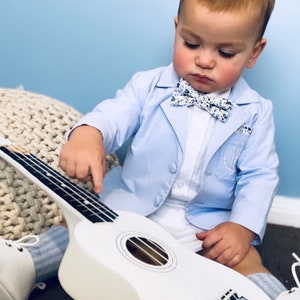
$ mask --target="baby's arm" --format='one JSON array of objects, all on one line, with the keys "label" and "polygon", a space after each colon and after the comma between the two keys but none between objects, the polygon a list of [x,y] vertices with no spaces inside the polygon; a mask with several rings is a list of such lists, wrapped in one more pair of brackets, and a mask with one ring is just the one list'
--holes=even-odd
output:
[{"label": "baby's arm", "polygon": [[59,162],[61,169],[65,171],[68,176],[83,181],[87,179],[90,175],[96,193],[100,193],[102,190],[102,181],[106,168],[106,153],[103,144],[102,135],[98,129],[90,126],[83,125],[78,127],[72,132],[68,142],[63,147],[60,154]]},{"label": "baby's arm", "polygon": [[203,249],[201,252],[205,257],[216,261],[229,267],[234,267],[245,257],[249,250],[251,245],[251,242],[255,236],[253,232],[246,228],[238,224],[231,222],[225,222],[220,224],[214,228],[205,232],[197,233],[197,238],[203,241],[202,247]]}]

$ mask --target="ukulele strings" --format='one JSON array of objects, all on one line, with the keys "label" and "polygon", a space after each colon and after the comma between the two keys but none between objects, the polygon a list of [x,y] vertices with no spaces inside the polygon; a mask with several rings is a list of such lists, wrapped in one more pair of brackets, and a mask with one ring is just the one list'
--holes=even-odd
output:
[{"label": "ukulele strings", "polygon": [[[24,154],[24,149],[19,146],[10,146],[11,152],[19,158],[23,158],[23,163],[30,163],[30,166],[41,176],[45,178],[58,190],[63,191],[75,202],[97,217],[103,222],[113,222],[119,215],[112,210],[101,202],[101,198],[97,195],[87,190],[83,189],[46,164],[35,156],[31,154]],[[137,237],[138,244],[131,239],[131,243],[151,259],[162,265],[164,265],[167,261],[165,257],[157,251],[157,245],[149,239],[147,244],[143,239]],[[162,262],[150,253],[154,253],[166,262]],[[149,248],[152,252],[145,250]],[[153,245],[149,247],[150,242]]]},{"label": "ukulele strings", "polygon": [[[118,217],[118,214],[109,209],[106,205],[101,202],[101,198],[97,195],[80,187],[49,166],[41,160],[32,154],[28,153],[24,154],[24,148],[16,145],[8,145],[10,146],[5,148],[24,162],[23,163],[28,164],[28,160],[31,164],[31,167],[40,175],[46,177],[49,182],[59,190],[63,190],[76,202],[80,205],[85,207],[91,213],[98,216],[97,212],[100,213],[100,218],[104,223],[108,220],[112,222]],[[178,283],[186,288],[187,293],[192,295],[194,293],[193,297],[199,297],[199,292],[207,299],[210,297],[204,288],[200,288],[199,282],[199,278],[193,276],[189,270],[189,268],[193,268],[193,265],[186,265],[184,269],[184,274]],[[159,264],[164,266],[164,264],[148,251],[144,249],[143,245],[151,249],[151,251],[167,263],[167,258],[156,250],[157,246],[153,241],[149,240],[151,245],[139,237],[137,237],[138,243],[131,241],[137,248]],[[209,286],[208,290],[214,291],[215,285],[208,279],[205,283],[206,288]],[[178,277],[171,279],[170,275],[170,279],[174,281],[178,281]],[[190,287],[192,283],[194,289]],[[202,282],[203,283],[204,278],[201,278]],[[102,214],[105,218],[101,217]],[[86,199],[87,196],[89,200]]]}]

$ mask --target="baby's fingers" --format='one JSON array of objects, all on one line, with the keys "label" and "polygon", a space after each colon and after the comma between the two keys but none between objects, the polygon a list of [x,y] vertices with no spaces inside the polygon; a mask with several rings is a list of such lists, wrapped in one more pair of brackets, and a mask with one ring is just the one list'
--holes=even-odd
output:
[{"label": "baby's fingers", "polygon": [[103,182],[103,178],[105,174],[106,170],[106,160],[103,161],[96,165],[92,166],[91,167],[90,171],[92,183],[93,183],[94,192],[98,194],[102,192]]}]

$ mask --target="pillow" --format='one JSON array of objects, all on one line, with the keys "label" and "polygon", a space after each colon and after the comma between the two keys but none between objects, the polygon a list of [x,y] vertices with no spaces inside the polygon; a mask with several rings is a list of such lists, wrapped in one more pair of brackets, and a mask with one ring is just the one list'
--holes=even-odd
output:
[{"label": "pillow", "polygon": [[[70,106],[59,101],[46,96],[21,90],[5,89],[0,89],[0,136],[9,140],[12,142],[23,146],[50,166],[60,172],[58,165],[58,160],[61,147],[65,142],[67,133],[77,120],[81,117],[80,113]],[[38,234],[52,226],[60,224],[64,221],[63,216],[59,208],[53,200],[46,195],[42,190],[16,170],[10,165],[0,158],[0,237],[14,240],[29,234]],[[108,171],[115,166],[119,164],[117,156],[114,154],[107,156],[107,167]],[[80,184],[85,187],[91,189],[91,184]]]}]

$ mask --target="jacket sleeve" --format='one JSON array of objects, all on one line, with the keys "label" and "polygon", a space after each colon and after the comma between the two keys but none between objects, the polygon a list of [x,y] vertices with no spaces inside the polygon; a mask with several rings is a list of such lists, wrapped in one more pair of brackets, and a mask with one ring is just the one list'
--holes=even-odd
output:
[{"label": "jacket sleeve", "polygon": [[235,197],[230,217],[230,221],[238,223],[248,228],[258,235],[254,243],[260,243],[264,234],[267,221],[267,217],[274,197],[277,189],[278,181],[277,169],[278,167],[278,158],[275,150],[274,137],[274,124],[272,110],[272,103],[265,100],[261,102],[260,108],[254,118],[249,139],[242,152],[237,162],[238,173],[237,174],[237,184],[235,190]]},{"label": "jacket sleeve", "polygon": [[124,88],[116,92],[115,98],[111,99],[107,99],[101,102],[89,113],[82,117],[73,129],[84,124],[97,128],[102,134],[104,138],[104,143],[107,153],[112,153],[123,145],[129,138],[133,136],[139,127],[141,111],[143,107],[152,84],[155,80],[157,72],[158,71],[153,70],[149,71],[136,73],[127,84]]}]

